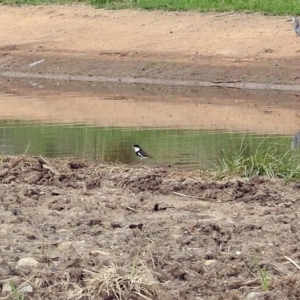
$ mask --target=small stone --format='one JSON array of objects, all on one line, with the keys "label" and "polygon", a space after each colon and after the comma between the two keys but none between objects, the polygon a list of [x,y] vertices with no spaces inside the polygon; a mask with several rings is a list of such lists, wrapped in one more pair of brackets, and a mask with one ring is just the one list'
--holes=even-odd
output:
[{"label": "small stone", "polygon": [[205,260],[204,265],[207,266],[208,266],[217,262],[216,260]]},{"label": "small stone", "polygon": [[7,282],[3,284],[2,289],[2,293],[5,294],[3,293],[8,293],[12,292],[12,290],[10,282]]},{"label": "small stone", "polygon": [[25,285],[27,286],[23,286],[21,289],[17,290],[21,293],[29,293],[33,292],[33,289],[31,285]]},{"label": "small stone", "polygon": [[5,228],[1,228],[0,231],[0,236],[6,236],[8,232],[7,231]]},{"label": "small stone", "polygon": [[64,241],[60,243],[57,248],[59,250],[62,252],[63,252],[70,249],[73,245],[73,242],[69,241]]},{"label": "small stone", "polygon": [[255,292],[250,292],[246,297],[247,300],[255,300],[259,298],[260,294],[261,293]]},{"label": "small stone", "polygon": [[34,268],[38,266],[39,264],[39,262],[33,258],[31,257],[26,257],[28,258],[23,258],[19,259],[19,261],[17,263],[16,268],[22,268],[20,267],[29,268]]},{"label": "small stone", "polygon": [[30,173],[24,178],[25,183],[26,182],[32,184],[36,183],[41,179],[42,175],[42,173],[40,172],[35,171]]}]

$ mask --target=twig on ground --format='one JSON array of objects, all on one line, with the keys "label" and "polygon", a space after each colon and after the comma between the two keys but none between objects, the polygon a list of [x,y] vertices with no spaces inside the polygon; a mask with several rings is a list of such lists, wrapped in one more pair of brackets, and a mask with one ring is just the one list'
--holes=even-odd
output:
[{"label": "twig on ground", "polygon": [[138,213],[139,211],[131,207],[124,205],[120,205],[123,207],[127,209],[128,210]]},{"label": "twig on ground", "polygon": [[300,270],[300,267],[295,261],[290,258],[286,256],[284,256],[285,258],[291,262],[294,266]]},{"label": "twig on ground", "polygon": [[174,194],[182,197],[195,199],[205,201],[210,201],[210,199],[206,199],[201,197],[186,195],[182,193],[176,192],[173,191],[172,193]]}]

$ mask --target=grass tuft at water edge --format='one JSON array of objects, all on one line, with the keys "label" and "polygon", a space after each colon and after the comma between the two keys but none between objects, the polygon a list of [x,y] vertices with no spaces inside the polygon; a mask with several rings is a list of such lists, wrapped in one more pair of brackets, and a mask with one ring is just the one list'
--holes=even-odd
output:
[{"label": "grass tuft at water edge", "polygon": [[282,178],[286,180],[300,178],[300,157],[297,151],[288,149],[283,152],[277,144],[267,144],[267,140],[263,140],[255,149],[251,149],[248,145],[242,142],[238,149],[230,149],[226,151],[222,148],[221,152],[220,163],[217,167],[218,171],[217,178],[222,178],[230,176],[236,176],[247,177],[247,178],[258,175],[263,176],[267,176],[273,178]]}]

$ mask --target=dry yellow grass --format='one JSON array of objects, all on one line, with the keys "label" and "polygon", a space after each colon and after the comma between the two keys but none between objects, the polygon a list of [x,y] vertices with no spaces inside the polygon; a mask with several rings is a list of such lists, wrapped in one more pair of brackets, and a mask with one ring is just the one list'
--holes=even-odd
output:
[{"label": "dry yellow grass", "polygon": [[81,291],[83,295],[87,295],[93,299],[113,299],[124,300],[129,298],[134,295],[141,299],[151,300],[158,299],[158,295],[157,292],[159,283],[154,273],[145,265],[141,259],[135,257],[134,261],[120,268],[116,263],[104,267],[100,270],[96,272],[94,271],[85,270],[86,282],[85,288]]}]

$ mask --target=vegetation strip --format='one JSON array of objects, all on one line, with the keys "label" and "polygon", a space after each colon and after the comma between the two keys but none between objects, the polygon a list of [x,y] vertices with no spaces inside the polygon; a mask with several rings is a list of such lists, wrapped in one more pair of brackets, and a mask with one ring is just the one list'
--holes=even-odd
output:
[{"label": "vegetation strip", "polygon": [[98,8],[115,9],[124,9],[128,8],[135,9],[143,9],[152,10],[157,9],[173,11],[186,11],[191,10],[204,12],[211,11],[219,11],[223,12],[242,11],[261,12],[274,15],[295,14],[299,13],[300,0],[267,0],[263,1],[259,0],[246,0],[242,1],[222,0],[188,0],[184,1],[172,0],[125,0],[81,0],[77,1],[63,0],[0,0],[0,3],[7,4],[16,4],[20,5],[25,4],[31,4],[35,5],[40,4],[65,4],[84,3]]}]

